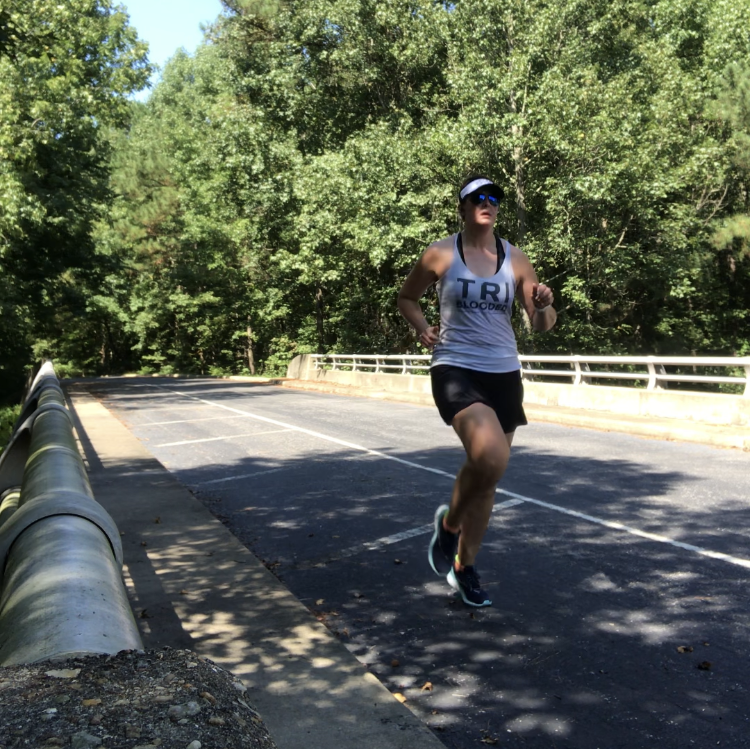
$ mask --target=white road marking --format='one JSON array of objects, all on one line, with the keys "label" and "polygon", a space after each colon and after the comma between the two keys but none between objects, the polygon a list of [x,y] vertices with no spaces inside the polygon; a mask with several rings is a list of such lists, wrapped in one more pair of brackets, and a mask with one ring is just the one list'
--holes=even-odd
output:
[{"label": "white road marking", "polygon": [[190,410],[203,409],[205,406],[205,404],[201,405],[195,404],[190,404],[188,405],[169,405],[162,407],[151,407],[150,412],[168,411],[179,410]]},{"label": "white road marking", "polygon": [[[334,553],[324,560],[312,561],[307,561],[295,566],[295,569],[308,569],[327,565],[331,562],[350,557],[366,551],[372,551],[415,537],[432,533],[434,529],[434,523],[417,527],[369,542],[362,543]],[[522,500],[512,499],[500,503],[494,506],[493,513],[503,509],[522,504]]]},{"label": "white road marking", "polygon": [[311,430],[301,427],[228,406],[224,404],[199,398],[195,396],[177,391],[169,390],[164,386],[156,385],[170,393],[197,400],[205,404],[220,408],[267,423],[282,427],[287,430],[296,431],[342,446],[372,455],[390,460],[425,471],[450,478],[455,480],[455,476],[447,472],[425,466],[374,450]]},{"label": "white road marking", "polygon": [[[135,471],[118,471],[106,470],[106,477],[115,476],[140,476],[150,474],[164,474],[165,470],[163,466],[156,468],[146,468]],[[88,473],[95,475],[102,472],[102,469],[89,469]]]},{"label": "white road marking", "polygon": [[284,468],[275,468],[273,469],[265,470],[247,474],[231,476],[223,478],[200,482],[195,485],[199,486],[204,486],[222,483],[232,481],[250,478],[265,475],[282,471]]},{"label": "white road marking", "polygon": [[244,437],[252,437],[262,435],[290,431],[287,429],[280,429],[261,432],[232,435],[219,437],[205,438],[193,440],[188,440],[154,445],[154,447],[167,447],[201,443],[216,441],[226,440]]},{"label": "white road marking", "polygon": [[[709,558],[750,569],[750,560],[688,544],[659,534],[649,533],[621,523],[608,520],[497,488],[496,493],[605,527],[648,540],[673,546]],[[156,385],[170,393],[197,400],[202,403],[220,408],[268,423],[283,427],[288,430],[300,432],[329,442],[421,470],[455,480],[455,476],[445,471],[429,467],[324,434],[238,409],[216,402],[198,398],[191,395]]]},{"label": "white road marking", "polygon": [[[432,533],[434,529],[434,523],[433,523],[408,530],[359,545],[355,547],[351,547],[353,553],[357,553],[356,549],[373,550],[397,543],[404,540],[421,535]],[[523,504],[523,500],[517,499],[512,499],[496,504],[493,508],[493,514],[497,511],[518,505]],[[338,555],[350,556],[349,550],[342,551]]]},{"label": "white road marking", "polygon": [[240,419],[247,418],[246,416],[225,416],[223,417],[213,417],[194,419],[179,420],[155,422],[146,422],[135,425],[137,427],[147,427],[180,424],[186,424],[209,421],[220,420]]},{"label": "white road marking", "polygon": [[647,532],[615,521],[611,521],[584,513],[535,499],[530,498],[500,489],[497,489],[498,493],[517,498],[522,501],[571,516],[615,530],[622,531],[647,540],[668,544],[706,557],[719,560],[750,569],[750,560],[707,549],[673,539],[663,535]]}]

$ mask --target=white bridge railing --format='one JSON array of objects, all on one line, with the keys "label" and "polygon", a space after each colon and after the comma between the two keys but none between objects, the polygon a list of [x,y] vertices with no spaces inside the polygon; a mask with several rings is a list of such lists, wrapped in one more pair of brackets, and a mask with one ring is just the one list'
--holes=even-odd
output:
[{"label": "white bridge railing", "polygon": [[[598,380],[618,380],[643,386],[648,390],[663,389],[670,383],[695,383],[703,385],[736,385],[745,397],[750,397],[750,357],[673,357],[637,356],[589,356],[521,355],[522,377],[532,379],[550,378],[568,380],[575,385],[591,384]],[[315,369],[339,370],[397,374],[427,374],[431,359],[431,355],[350,355],[338,354],[320,355],[311,355]]]}]

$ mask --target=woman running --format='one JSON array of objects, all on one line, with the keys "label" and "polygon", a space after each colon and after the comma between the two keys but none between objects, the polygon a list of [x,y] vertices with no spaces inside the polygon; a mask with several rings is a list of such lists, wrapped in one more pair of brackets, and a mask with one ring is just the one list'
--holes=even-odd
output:
[{"label": "woman running", "polygon": [[[503,190],[486,177],[475,175],[466,180],[459,190],[459,214],[464,223],[463,231],[430,245],[412,269],[398,294],[398,309],[417,332],[422,343],[434,351],[430,371],[434,399],[442,419],[455,430],[466,452],[466,459],[456,478],[450,505],[440,505],[434,516],[435,530],[427,552],[431,568],[457,590],[466,604],[477,607],[492,605],[481,585],[475,562],[494,507],[496,485],[505,472],[516,427],[527,424],[522,404],[523,390],[515,336],[511,324],[512,301],[517,297],[529,316],[534,330],[541,332],[551,329],[556,321],[552,290],[540,283],[527,255],[506,240],[495,236],[494,229]],[[440,326],[431,326],[424,317],[419,301],[426,290],[436,282],[440,309]]]}]

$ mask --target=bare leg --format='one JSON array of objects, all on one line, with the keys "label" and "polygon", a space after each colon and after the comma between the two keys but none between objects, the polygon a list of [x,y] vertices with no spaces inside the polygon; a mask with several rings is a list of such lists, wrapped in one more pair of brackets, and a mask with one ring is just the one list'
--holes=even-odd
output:
[{"label": "bare leg", "polygon": [[445,526],[450,530],[460,530],[458,555],[462,566],[473,565],[488,526],[495,499],[495,492],[497,484],[507,468],[514,433],[505,434],[494,411],[484,404],[475,403],[460,412],[454,417],[452,425],[461,440],[466,451],[466,461],[459,472],[454,486],[450,508],[445,518]]}]

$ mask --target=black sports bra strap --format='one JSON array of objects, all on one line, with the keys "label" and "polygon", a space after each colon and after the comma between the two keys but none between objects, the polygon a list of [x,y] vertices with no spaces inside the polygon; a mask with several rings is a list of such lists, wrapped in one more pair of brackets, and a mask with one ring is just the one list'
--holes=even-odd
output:
[{"label": "black sports bra strap", "polygon": [[[498,273],[505,259],[505,253],[504,246],[500,237],[495,235],[496,242],[497,254],[496,274]],[[459,231],[457,238],[457,247],[461,260],[468,269],[468,267],[465,261],[462,238],[462,233]]]},{"label": "black sports bra strap", "polygon": [[504,261],[505,257],[505,252],[504,245],[500,237],[496,235],[497,260],[496,273],[498,273]]}]

